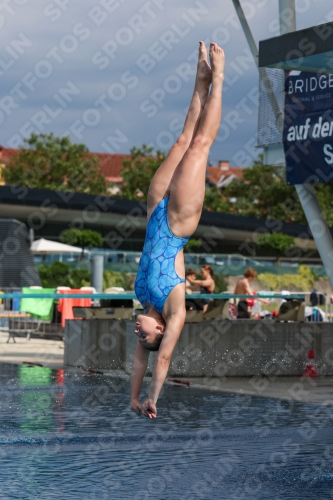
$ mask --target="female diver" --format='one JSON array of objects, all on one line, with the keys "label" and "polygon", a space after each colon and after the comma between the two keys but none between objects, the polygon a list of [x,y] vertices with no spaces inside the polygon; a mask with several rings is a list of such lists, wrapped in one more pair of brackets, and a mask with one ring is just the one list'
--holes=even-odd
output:
[{"label": "female diver", "polygon": [[[146,313],[138,316],[135,330],[138,340],[134,356],[131,377],[131,407],[138,415],[142,414],[150,418],[156,418],[156,403],[166,377],[172,354],[185,322],[185,273],[183,249],[189,238],[197,228],[202,211],[205,189],[206,168],[209,151],[218,133],[221,118],[222,102],[222,86],[224,78],[224,51],[215,43],[211,43],[209,52],[210,66],[208,65],[206,45],[201,41],[199,45],[199,54],[194,91],[185,121],[182,133],[155,174],[149,188],[147,204],[147,222],[146,236],[135,285],[135,292]],[[148,398],[141,404],[139,400],[140,390],[147,367],[149,351],[158,351],[153,371]]]}]

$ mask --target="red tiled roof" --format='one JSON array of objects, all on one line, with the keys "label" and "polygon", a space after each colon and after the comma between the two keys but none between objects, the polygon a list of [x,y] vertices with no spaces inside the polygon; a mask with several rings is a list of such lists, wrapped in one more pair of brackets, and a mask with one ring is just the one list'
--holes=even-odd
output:
[{"label": "red tiled roof", "polygon": [[207,177],[213,184],[217,184],[222,175],[222,172],[220,168],[218,167],[207,167]]},{"label": "red tiled roof", "polygon": [[[123,164],[123,160],[132,157],[128,154],[118,154],[96,153],[89,153],[93,156],[98,158],[102,173],[109,182],[121,183],[122,181],[120,174]],[[7,162],[14,156],[18,154],[18,149],[5,148],[0,145],[0,162],[2,161]]]},{"label": "red tiled roof", "polygon": [[229,175],[233,175],[238,179],[243,177],[243,169],[239,167],[229,167],[228,170],[223,170],[219,167],[214,166],[216,167],[207,167],[207,177],[212,183],[216,185],[223,176],[225,178],[231,176]]},{"label": "red tiled roof", "polygon": [[229,168],[227,172],[229,172],[234,175],[239,179],[243,177],[243,169],[240,167],[229,167]]},{"label": "red tiled roof", "polygon": [[[93,153],[88,153],[98,158],[102,173],[108,182],[120,183],[122,182],[121,171],[124,159],[128,159],[132,156],[128,154]],[[216,185],[222,177],[226,178],[233,174],[238,178],[243,178],[243,169],[238,167],[228,167],[227,171],[217,166],[207,167],[207,177],[212,183]],[[1,161],[7,162],[18,153],[18,149],[5,148],[0,145],[0,163]]]},{"label": "red tiled roof", "polygon": [[4,161],[4,162],[8,161],[14,156],[18,153],[18,151],[17,149],[7,148],[3,148],[0,144],[0,161]]},{"label": "red tiled roof", "polygon": [[123,164],[123,160],[132,157],[128,154],[118,154],[96,153],[90,153],[99,159],[99,164],[101,168],[102,172],[106,179],[110,182],[116,182],[118,183],[122,181],[120,174]]}]

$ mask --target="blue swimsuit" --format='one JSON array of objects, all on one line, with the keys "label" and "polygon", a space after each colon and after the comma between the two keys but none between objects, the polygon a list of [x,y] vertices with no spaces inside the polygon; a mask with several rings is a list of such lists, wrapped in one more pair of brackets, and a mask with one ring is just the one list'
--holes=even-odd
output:
[{"label": "blue swimsuit", "polygon": [[161,314],[165,303],[170,293],[177,284],[181,283],[185,283],[185,280],[179,277],[175,270],[175,259],[178,253],[185,245],[189,239],[175,236],[171,231],[168,223],[167,212],[169,197],[163,199],[155,208],[147,224],[145,241],[138,269],[135,285],[135,293],[143,308],[147,311],[146,304],[150,304]]}]

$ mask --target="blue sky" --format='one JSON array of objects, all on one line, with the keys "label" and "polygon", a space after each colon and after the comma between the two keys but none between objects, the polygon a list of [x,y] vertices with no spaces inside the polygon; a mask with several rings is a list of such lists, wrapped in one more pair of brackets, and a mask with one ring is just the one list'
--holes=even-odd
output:
[{"label": "blue sky", "polygon": [[[1,144],[6,147],[18,147],[31,132],[53,132],[57,135],[69,135],[73,142],[83,142],[94,152],[128,153],[132,146],[139,146],[144,142],[167,152],[180,131],[193,89],[196,53],[199,40],[216,41],[224,48],[226,55],[226,76],[223,101],[223,119],[218,137],[211,150],[210,161],[214,165],[220,160],[229,160],[232,165],[249,166],[259,151],[255,149],[258,106],[258,73],[239,24],[231,0],[193,0],[189,1],[163,0],[79,0],[5,0],[0,7],[0,27],[3,41],[0,53],[0,76],[2,80],[0,106]],[[277,35],[278,0],[241,0],[256,42]],[[331,0],[297,0],[297,29],[333,20],[333,6]]]}]

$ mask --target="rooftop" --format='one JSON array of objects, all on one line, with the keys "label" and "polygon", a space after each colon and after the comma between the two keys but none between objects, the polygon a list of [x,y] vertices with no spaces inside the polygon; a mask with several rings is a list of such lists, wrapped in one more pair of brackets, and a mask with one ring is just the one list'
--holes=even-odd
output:
[{"label": "rooftop", "polygon": [[[123,160],[131,158],[131,154],[122,154],[96,153],[92,152],[91,155],[97,157],[103,174],[107,181],[119,184],[122,182],[121,171],[123,164]],[[241,178],[243,174],[243,169],[239,167],[230,167],[228,160],[221,160],[218,166],[211,166],[207,167],[207,180],[212,184],[221,187],[227,184],[235,178]],[[0,145],[0,162],[6,163],[14,156],[18,154],[19,149],[5,148]]]}]

